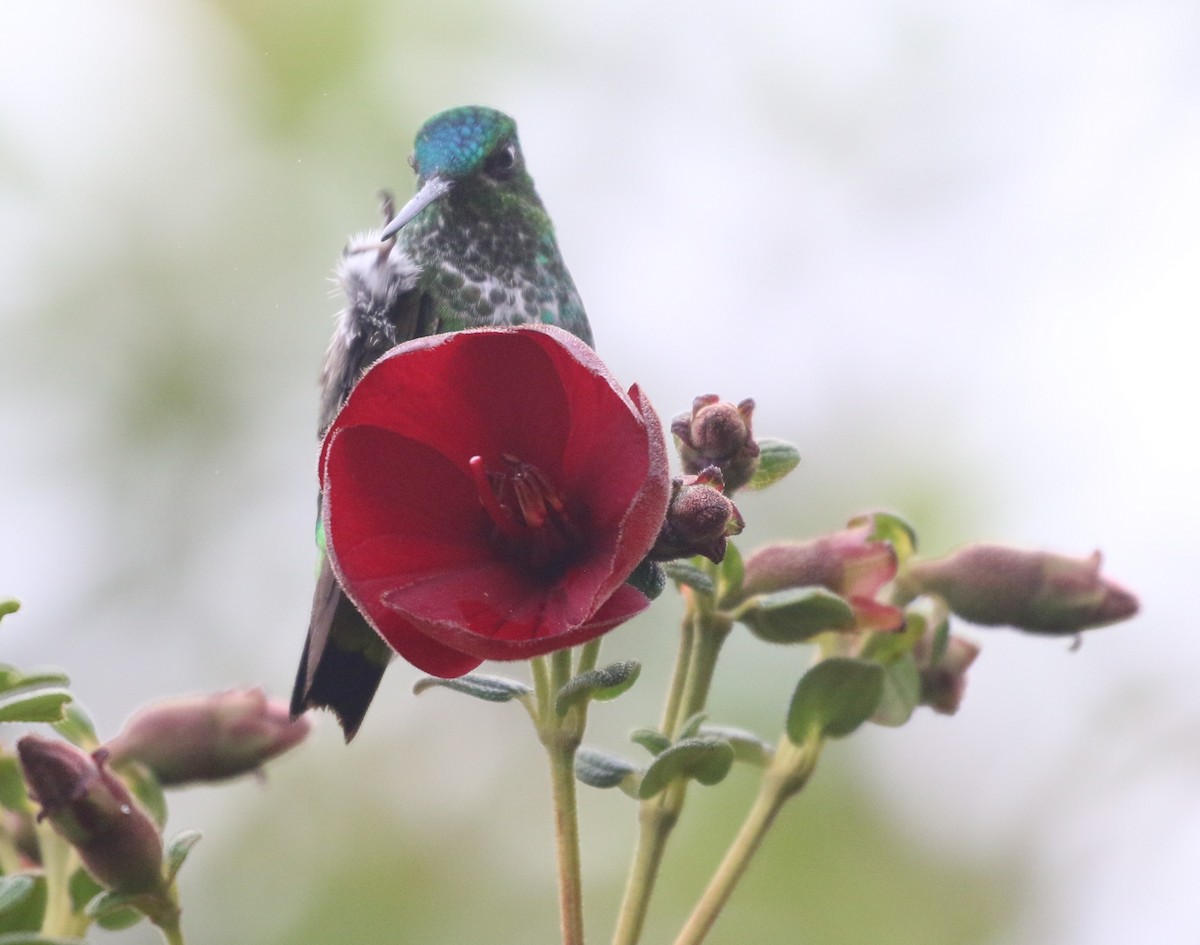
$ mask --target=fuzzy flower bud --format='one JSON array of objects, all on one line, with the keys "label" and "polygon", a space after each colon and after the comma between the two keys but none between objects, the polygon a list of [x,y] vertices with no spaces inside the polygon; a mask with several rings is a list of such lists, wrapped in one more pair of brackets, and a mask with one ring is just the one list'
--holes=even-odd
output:
[{"label": "fuzzy flower bud", "polygon": [[960,636],[950,635],[938,660],[933,660],[933,634],[931,630],[913,648],[913,656],[916,662],[920,679],[920,704],[929,706],[937,713],[951,715],[956,713],[964,697],[967,680],[967,671],[978,655],[981,648]]},{"label": "fuzzy flower bud", "polygon": [[722,471],[714,465],[697,474],[672,479],[668,510],[657,540],[649,555],[652,560],[665,561],[701,554],[718,564],[724,559],[728,538],[740,534],[744,527],[744,521],[735,505],[723,495]]},{"label": "fuzzy flower bud", "polygon": [[763,547],[746,559],[743,586],[743,597],[802,587],[822,587],[846,599],[854,610],[857,628],[861,630],[896,630],[904,627],[904,614],[900,609],[879,602],[876,598],[880,590],[896,576],[897,556],[890,542],[871,539],[872,525],[866,524],[802,542],[783,542]]},{"label": "fuzzy flower bud", "polygon": [[753,476],[759,462],[760,448],[753,438],[751,419],[755,404],[752,399],[745,399],[735,406],[712,394],[695,397],[691,413],[678,415],[671,424],[685,473],[697,476],[710,466],[717,466],[723,474],[725,492],[731,493],[745,485]]},{"label": "fuzzy flower bud", "polygon": [[121,780],[111,773],[105,764],[107,755],[103,748],[90,755],[68,743],[28,734],[17,742],[18,755],[31,796],[42,806],[38,819],[48,818],[56,831],[75,847],[88,871],[101,884],[116,892],[133,894],[159,891],[164,887],[162,838],[154,822],[140,809]]},{"label": "fuzzy flower bud", "polygon": [[955,614],[970,622],[983,625],[1007,625],[1030,632],[1057,635],[1071,634],[1124,620],[1136,614],[1139,605],[1136,596],[1100,574],[1101,555],[1098,551],[1085,558],[1073,558],[1046,552],[1028,551],[997,545],[975,543],[940,559],[911,562],[905,579],[920,592],[940,595]]},{"label": "fuzzy flower bud", "polygon": [[266,761],[298,744],[308,733],[312,724],[304,717],[291,721],[287,705],[269,701],[263,691],[257,688],[169,700],[147,706],[132,717],[121,732],[106,746],[114,766],[132,760],[148,766],[163,786],[175,786],[200,781],[218,781],[255,771]]}]

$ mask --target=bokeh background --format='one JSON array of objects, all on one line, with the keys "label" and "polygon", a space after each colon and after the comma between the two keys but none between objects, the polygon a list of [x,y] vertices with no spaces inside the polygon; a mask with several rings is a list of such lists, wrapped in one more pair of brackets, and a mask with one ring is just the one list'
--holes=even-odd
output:
[{"label": "bokeh background", "polygon": [[[1143,594],[1143,616],[1069,649],[1065,642],[968,629],[983,646],[964,707],[953,720],[923,712],[902,730],[871,729],[829,750],[811,789],[789,809],[710,940],[715,943],[1178,943],[1200,937],[1200,691],[1196,686],[1196,320],[1200,295],[1200,8],[1187,0],[770,3],[383,2],[379,0],[6,0],[0,11],[0,591],[24,600],[0,641],[5,662],[61,665],[106,734],[148,699],[258,682],[286,697],[306,624],[311,584],[316,375],[337,306],[328,277],[348,234],[376,223],[376,189],[412,192],[405,158],[419,122],[450,104],[489,103],[517,116],[527,157],[593,321],[600,351],[621,379],[641,382],[666,417],[703,392],[758,399],[757,430],[796,442],[805,462],[782,487],[742,504],[749,525],[743,545],[835,528],[859,510],[885,506],[908,516],[933,554],[975,537],[1105,556],[1107,570]],[[555,942],[556,930],[546,778],[523,714],[438,692],[412,697],[413,670],[396,666],[352,748],[325,717],[310,744],[272,767],[266,780],[175,795],[171,827],[205,832],[182,878],[187,926],[195,943]],[[669,942],[753,793],[753,776],[737,771],[721,788],[692,791],[645,941]],[[804,656],[735,638],[718,677],[713,715],[774,735]],[[596,743],[623,751],[627,729],[653,721],[674,644],[674,602],[613,633],[605,653],[640,658],[647,668],[634,693],[593,713]],[[590,938],[607,940],[633,835],[634,806],[622,795],[583,794]],[[95,940],[145,944],[158,938],[142,927]]]}]

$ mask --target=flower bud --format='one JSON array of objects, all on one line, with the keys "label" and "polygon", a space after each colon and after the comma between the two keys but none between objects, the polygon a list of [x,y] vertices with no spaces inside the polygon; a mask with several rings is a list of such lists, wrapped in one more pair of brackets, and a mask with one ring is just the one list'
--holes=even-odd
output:
[{"label": "flower bud", "polygon": [[301,742],[312,726],[306,717],[291,721],[286,704],[270,702],[260,688],[175,699],[150,705],[136,713],[107,747],[114,766],[132,760],[145,764],[165,787],[200,781],[216,781],[255,771],[264,762]]},{"label": "flower bud", "polygon": [[1098,551],[1086,558],[1072,558],[1047,552],[1027,551],[998,545],[978,544],[967,546],[941,559],[912,562],[905,579],[921,592],[935,594],[944,599],[952,611],[964,620],[983,625],[1009,625],[1028,632],[1064,635],[1110,624],[1132,617],[1139,609],[1136,596],[1100,574],[1101,555]]},{"label": "flower bud", "polygon": [[878,593],[897,574],[897,556],[890,542],[871,539],[872,525],[868,524],[832,533],[806,542],[783,542],[763,547],[748,557],[745,563],[743,597],[794,588],[815,586],[823,587],[847,600],[855,612],[857,628],[863,630],[897,630],[904,626],[904,611],[876,600]]},{"label": "flower bud", "polygon": [[920,704],[930,706],[937,713],[950,715],[955,714],[964,696],[967,679],[966,672],[978,655],[980,648],[975,644],[961,637],[952,634],[948,638],[940,658],[934,663],[932,656],[934,631],[930,630],[915,645],[912,654],[917,664],[920,681]]},{"label": "flower bud", "polygon": [[678,415],[671,424],[685,473],[696,476],[709,466],[717,466],[723,474],[725,492],[731,493],[751,480],[759,462],[760,450],[752,435],[751,416],[755,405],[753,399],[745,399],[737,405],[720,401],[718,396],[709,394],[694,398],[691,414]]},{"label": "flower bud", "polygon": [[164,887],[162,838],[154,822],[140,809],[123,783],[105,765],[107,754],[103,748],[90,755],[68,743],[28,734],[17,742],[18,755],[31,796],[41,805],[39,819],[45,818],[77,850],[85,867],[99,883],[116,892],[134,894],[160,890]]},{"label": "flower bud", "polygon": [[701,554],[716,563],[723,561],[728,538],[740,534],[744,527],[744,521],[735,505],[723,495],[723,483],[720,469],[712,465],[699,474],[673,478],[671,486],[671,495],[665,519],[656,542],[649,555],[652,560],[665,561]]}]

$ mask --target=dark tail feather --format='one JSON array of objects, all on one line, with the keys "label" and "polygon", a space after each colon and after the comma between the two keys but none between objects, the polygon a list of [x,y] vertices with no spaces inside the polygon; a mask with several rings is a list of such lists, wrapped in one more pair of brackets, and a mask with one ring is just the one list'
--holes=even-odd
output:
[{"label": "dark tail feather", "polygon": [[341,589],[327,561],[322,566],[315,591],[310,625],[294,686],[290,707],[293,719],[310,708],[328,708],[334,712],[348,742],[353,738],[360,726],[390,659],[390,651]]}]

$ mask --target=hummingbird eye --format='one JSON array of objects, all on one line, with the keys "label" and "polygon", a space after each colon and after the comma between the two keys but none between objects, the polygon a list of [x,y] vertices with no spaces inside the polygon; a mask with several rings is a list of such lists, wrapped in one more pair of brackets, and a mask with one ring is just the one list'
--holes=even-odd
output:
[{"label": "hummingbird eye", "polygon": [[509,143],[488,156],[484,164],[484,174],[496,180],[506,180],[516,165],[517,159],[515,146]]}]

